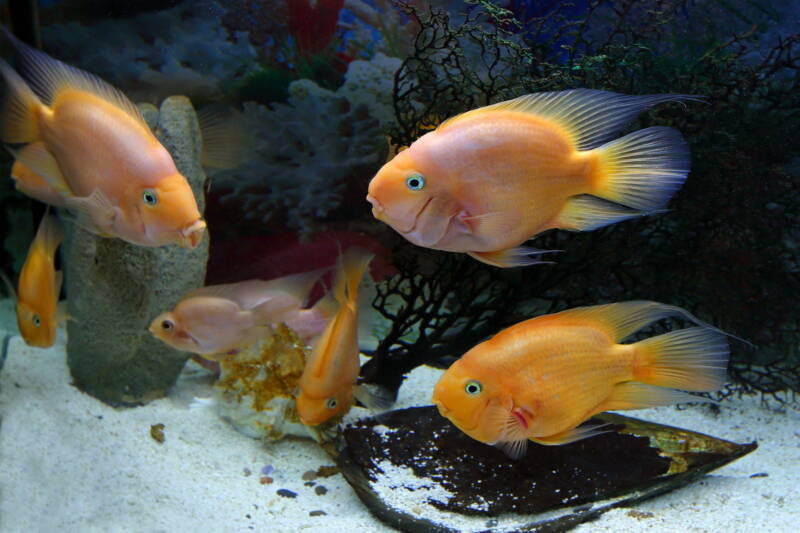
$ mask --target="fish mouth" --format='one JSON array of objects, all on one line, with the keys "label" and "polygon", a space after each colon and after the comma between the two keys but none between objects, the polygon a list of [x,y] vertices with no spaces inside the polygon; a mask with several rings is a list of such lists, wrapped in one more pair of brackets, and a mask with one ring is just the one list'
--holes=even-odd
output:
[{"label": "fish mouth", "polygon": [[180,236],[179,243],[183,248],[193,249],[197,247],[201,240],[207,226],[206,221],[199,219],[193,223],[180,231]]},{"label": "fish mouth", "polygon": [[402,234],[408,234],[412,233],[416,230],[419,220],[424,212],[433,200],[433,197],[429,197],[422,207],[418,212],[415,217],[414,221],[410,229],[406,230],[397,230]]},{"label": "fish mouth", "polygon": [[377,198],[368,194],[365,199],[372,205],[372,213],[375,218],[379,220],[384,220],[380,217],[385,213],[385,209],[382,205]]}]

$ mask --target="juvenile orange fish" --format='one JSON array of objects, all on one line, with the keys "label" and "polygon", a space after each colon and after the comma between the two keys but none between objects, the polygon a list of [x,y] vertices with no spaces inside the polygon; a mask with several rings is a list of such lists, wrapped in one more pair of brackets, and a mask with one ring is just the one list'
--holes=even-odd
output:
[{"label": "juvenile orange fish", "polygon": [[21,164],[48,183],[47,198],[55,191],[63,198],[63,204],[77,214],[78,223],[97,234],[113,236],[142,246],[157,246],[173,243],[189,248],[197,246],[205,230],[194,195],[186,179],[178,171],[170,155],[152,133],[135,105],[116,89],[87,73],[66,65],[18,41],[8,34],[14,45],[36,94],[8,64],[0,59],[0,69],[7,84],[7,94],[0,129],[3,142],[27,145],[14,154]]},{"label": "juvenile orange fish", "polygon": [[337,266],[336,278],[332,292],[339,305],[338,310],[314,345],[299,382],[299,392],[296,398],[296,408],[304,425],[317,426],[349,408],[354,395],[369,407],[385,407],[391,400],[386,391],[355,386],[360,371],[359,350],[359,330],[367,327],[365,318],[369,316],[367,310],[359,310],[358,299],[359,286],[373,255],[358,249],[349,249],[340,257]]},{"label": "juvenile orange fish", "polygon": [[596,90],[579,89],[532,94],[478,109],[453,117],[421,137],[383,166],[369,184],[367,199],[372,205],[373,215],[392,227],[412,243],[433,249],[466,253],[483,262],[503,268],[541,263],[537,257],[542,251],[518,246],[538,234],[552,228],[585,231],[659,210],[682,185],[691,167],[687,145],[677,130],[664,127],[649,127],[610,142],[634,117],[647,108],[662,102],[691,99],[678,94],[631,96]]},{"label": "juvenile orange fish", "polygon": [[13,291],[11,284],[6,280],[16,302],[16,313],[18,326],[22,337],[29,346],[44,348],[50,347],[55,343],[57,325],[68,318],[65,312],[59,309],[58,301],[62,282],[62,273],[55,270],[54,260],[57,249],[63,239],[63,234],[54,216],[45,215],[40,224],[20,273],[17,291]]},{"label": "juvenile orange fish", "polygon": [[[634,409],[698,400],[695,396],[674,389],[709,392],[719,389],[725,381],[729,349],[724,333],[699,321],[681,308],[647,301],[630,302],[577,308],[524,321],[504,330],[468,351],[445,372],[435,386],[432,399],[442,414],[473,439],[501,447],[510,457],[517,458],[524,454],[528,440],[547,445],[565,444],[603,433],[596,427],[578,427],[582,422],[603,411]],[[670,332],[630,344],[620,344],[621,340],[652,323],[671,316],[678,316],[704,325]]]},{"label": "juvenile orange fish", "polygon": [[323,299],[310,309],[304,309],[303,305],[315,283],[324,273],[326,269],[312,271],[267,281],[251,280],[235,283],[204,287],[190,292],[181,299],[172,311],[163,313],[152,321],[149,329],[154,336],[176,349],[195,353],[212,360],[220,360],[269,334],[271,326],[283,323],[293,330],[306,344],[321,333],[335,312],[329,300]]}]

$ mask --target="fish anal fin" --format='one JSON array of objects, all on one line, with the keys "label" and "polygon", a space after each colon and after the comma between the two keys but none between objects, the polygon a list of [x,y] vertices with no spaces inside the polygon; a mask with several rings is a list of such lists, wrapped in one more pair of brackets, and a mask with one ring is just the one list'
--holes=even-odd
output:
[{"label": "fish anal fin", "polygon": [[517,247],[509,249],[490,252],[468,252],[466,253],[477,260],[490,265],[502,268],[508,268],[528,266],[539,264],[548,264],[552,261],[543,261],[539,259],[539,255],[546,253],[556,252],[558,250],[542,250],[526,247]]},{"label": "fish anal fin", "polygon": [[539,444],[546,445],[561,445],[579,441],[605,433],[612,431],[609,424],[597,424],[581,426],[567,430],[545,437],[531,437],[530,439]]},{"label": "fish anal fin", "polygon": [[618,205],[590,195],[581,195],[570,198],[556,219],[554,225],[559,228],[576,231],[589,231],[618,222],[647,214]]},{"label": "fish anal fin", "polygon": [[614,387],[608,399],[603,402],[597,409],[597,413],[605,411],[638,409],[679,403],[711,401],[705,398],[694,396],[685,392],[631,381],[618,384]]},{"label": "fish anal fin", "polygon": [[43,142],[34,142],[24,146],[20,151],[9,150],[15,158],[33,172],[38,175],[64,198],[72,197],[74,194],[64,178],[57,161],[53,155],[45,146]]}]

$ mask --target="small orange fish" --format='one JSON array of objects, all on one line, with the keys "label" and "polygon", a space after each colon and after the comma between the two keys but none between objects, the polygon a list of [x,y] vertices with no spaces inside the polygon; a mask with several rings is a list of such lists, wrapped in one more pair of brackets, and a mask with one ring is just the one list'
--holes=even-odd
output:
[{"label": "small orange fish", "polygon": [[[116,89],[87,73],[66,65],[16,40],[6,32],[15,47],[37,95],[8,64],[0,59],[0,69],[7,84],[7,94],[0,126],[0,136],[4,142],[27,145],[14,154],[22,165],[45,181],[50,187],[40,199],[51,196],[54,190],[63,198],[63,204],[77,215],[77,221],[84,227],[101,235],[114,236],[138,245],[157,246],[173,243],[189,248],[196,248],[205,230],[194,195],[186,179],[178,171],[170,155],[152,133],[135,105]],[[44,190],[24,180],[16,182],[35,192]]]},{"label": "small orange fish", "polygon": [[329,299],[323,299],[310,309],[304,309],[303,305],[314,285],[324,273],[325,268],[267,281],[254,280],[204,287],[190,292],[181,299],[172,311],[163,313],[152,321],[149,329],[155,337],[177,349],[192,352],[212,360],[220,360],[270,334],[272,325],[284,323],[296,333],[306,344],[321,333],[335,312]]},{"label": "small orange fish", "polygon": [[354,395],[369,407],[383,407],[391,402],[390,394],[380,389],[355,386],[360,371],[359,350],[359,330],[367,329],[369,321],[369,309],[359,310],[359,286],[373,255],[363,250],[350,248],[340,257],[337,266],[336,278],[332,292],[339,305],[338,311],[315,343],[298,384],[299,392],[296,398],[296,407],[301,420],[305,425],[316,426],[343,412],[350,406]]},{"label": "small orange fish", "polygon": [[63,309],[59,309],[58,301],[62,282],[62,272],[56,271],[54,262],[57,249],[63,239],[63,234],[57,220],[52,215],[44,215],[20,272],[17,292],[13,291],[11,283],[3,276],[16,302],[16,311],[18,327],[25,342],[30,346],[48,348],[55,343],[57,325],[68,318]]},{"label": "small orange fish", "polygon": [[[435,386],[432,399],[442,414],[473,439],[501,447],[510,457],[517,458],[524,454],[528,440],[547,445],[565,444],[603,433],[596,427],[578,427],[582,422],[603,411],[634,409],[698,400],[695,396],[674,389],[709,392],[719,389],[725,381],[729,349],[723,332],[699,321],[681,308],[647,301],[630,302],[577,308],[524,321],[504,330],[468,351],[445,372]],[[670,316],[679,316],[703,325],[670,332],[630,344],[620,344],[621,340],[650,324]]]},{"label": "small orange fish", "polygon": [[659,210],[682,185],[690,169],[690,158],[686,143],[674,128],[650,127],[609,142],[640,112],[658,103],[692,98],[672,94],[631,96],[596,90],[579,89],[528,95],[457,115],[425,134],[383,166],[369,184],[367,199],[372,205],[373,215],[392,227],[412,243],[433,249],[466,253],[483,262],[503,268],[541,263],[535,256],[543,251],[518,246],[538,234],[552,228],[585,231]]}]

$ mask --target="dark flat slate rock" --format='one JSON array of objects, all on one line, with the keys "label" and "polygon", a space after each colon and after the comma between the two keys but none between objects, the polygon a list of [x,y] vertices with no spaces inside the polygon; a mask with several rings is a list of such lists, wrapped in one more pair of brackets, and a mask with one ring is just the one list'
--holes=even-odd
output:
[{"label": "dark flat slate rock", "polygon": [[632,503],[676,488],[755,449],[757,444],[738,444],[697,433],[614,414],[601,414],[588,423],[610,423],[612,432],[564,446],[543,446],[531,443],[524,458],[514,461],[496,448],[473,440],[439,415],[434,406],[392,411],[353,423],[343,428],[337,461],[343,473],[372,512],[390,525],[409,532],[494,531],[564,531],[615,507]]}]

